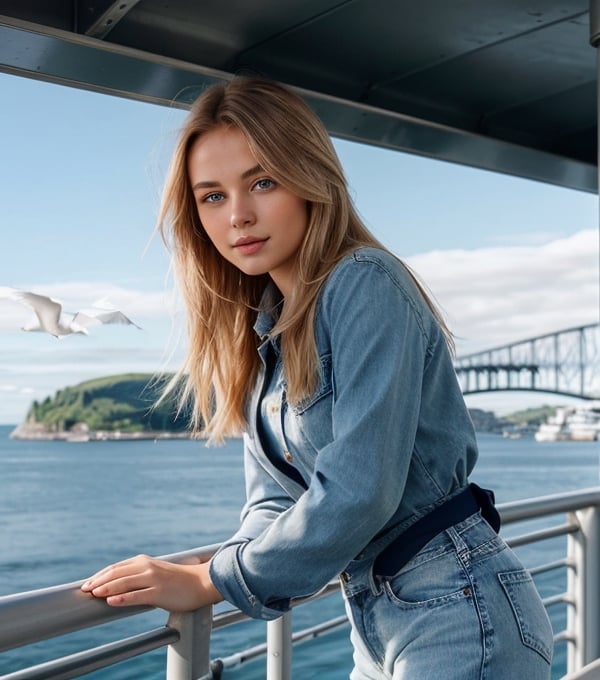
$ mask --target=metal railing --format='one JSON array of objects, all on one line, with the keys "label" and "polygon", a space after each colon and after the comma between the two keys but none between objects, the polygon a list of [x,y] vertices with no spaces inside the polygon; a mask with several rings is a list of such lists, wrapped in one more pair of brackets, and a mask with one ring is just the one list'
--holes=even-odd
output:
[{"label": "metal railing", "polygon": [[[161,647],[167,647],[166,680],[217,680],[226,668],[266,654],[266,679],[271,680],[288,680],[291,676],[292,646],[302,640],[326,634],[346,623],[345,617],[338,617],[297,632],[292,631],[292,611],[267,625],[267,642],[214,661],[209,660],[211,632],[247,619],[238,609],[213,615],[211,607],[188,613],[171,614],[163,627],[1,676],[0,680],[64,680],[77,677]],[[524,533],[507,537],[507,543],[517,549],[566,536],[566,548],[561,556],[541,564],[527,565],[535,578],[557,570],[566,570],[566,591],[543,598],[547,609],[564,606],[566,626],[555,634],[555,644],[563,643],[567,645],[566,671],[574,674],[600,656],[600,487],[579,491],[502,504],[499,508],[503,522],[503,532],[521,523],[542,520],[545,526],[527,529]],[[116,609],[80,591],[81,581],[48,588],[0,597],[0,652],[148,611],[143,607]],[[218,546],[213,545],[164,557],[174,562],[207,561]],[[333,582],[310,600],[328,596],[339,589],[338,582]],[[300,607],[306,599],[293,604]]]}]

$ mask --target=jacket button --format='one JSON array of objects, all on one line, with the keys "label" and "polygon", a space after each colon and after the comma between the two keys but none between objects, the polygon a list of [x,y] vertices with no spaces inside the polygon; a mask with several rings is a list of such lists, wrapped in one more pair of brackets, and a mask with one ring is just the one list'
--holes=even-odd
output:
[{"label": "jacket button", "polygon": [[291,453],[290,452],[286,450],[285,452],[284,450],[284,457],[288,463],[291,463],[293,461],[293,457]]}]

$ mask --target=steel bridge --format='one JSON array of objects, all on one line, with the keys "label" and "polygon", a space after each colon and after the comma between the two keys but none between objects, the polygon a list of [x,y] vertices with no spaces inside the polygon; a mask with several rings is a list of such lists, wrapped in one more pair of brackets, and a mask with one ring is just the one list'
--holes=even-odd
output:
[{"label": "steel bridge", "polygon": [[548,392],[585,399],[600,399],[600,324],[590,324],[554,332],[456,358],[455,368],[463,394],[499,391],[531,391]]}]

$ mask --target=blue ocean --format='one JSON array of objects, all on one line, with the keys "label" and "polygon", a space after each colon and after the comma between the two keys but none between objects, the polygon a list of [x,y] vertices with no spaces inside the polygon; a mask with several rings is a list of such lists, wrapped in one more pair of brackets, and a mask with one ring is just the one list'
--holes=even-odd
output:
[{"label": "blue ocean", "polygon": [[[108,563],[139,553],[159,555],[218,542],[235,530],[244,496],[240,440],[230,440],[224,447],[206,448],[203,442],[188,440],[118,441],[77,443],[12,441],[8,437],[12,428],[0,425],[0,596],[83,579]],[[511,440],[495,435],[479,434],[480,458],[472,481],[495,489],[498,503],[599,485],[599,443],[538,443],[530,438]],[[167,614],[157,611],[141,616],[0,654],[0,675],[40,662],[164,625]],[[351,652],[346,625],[332,634],[299,644],[293,651],[294,677],[343,680],[351,670]],[[164,678],[165,650],[159,650],[85,677],[100,680],[157,680]],[[249,622],[213,633],[211,658],[221,658],[264,641],[265,623]],[[344,613],[340,596],[333,596],[294,610],[294,629]],[[258,659],[224,671],[224,679],[257,680],[265,677],[265,659]],[[557,557],[565,543],[544,548],[523,548],[520,554],[528,566]],[[566,588],[561,575],[550,573],[537,583],[544,596],[558,593]],[[565,671],[565,648],[559,644],[556,649],[553,677],[558,679]],[[556,631],[564,628],[564,615],[560,607],[550,609]]]}]

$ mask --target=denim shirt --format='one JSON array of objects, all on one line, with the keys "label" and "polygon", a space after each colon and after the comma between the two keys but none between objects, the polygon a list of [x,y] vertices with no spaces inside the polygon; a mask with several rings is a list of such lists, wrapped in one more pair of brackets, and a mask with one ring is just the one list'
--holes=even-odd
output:
[{"label": "denim shirt", "polygon": [[[274,619],[289,609],[290,599],[310,595],[323,587],[355,560],[372,559],[411,524],[466,486],[477,455],[475,434],[442,332],[405,268],[393,255],[375,248],[361,248],[346,256],[329,275],[321,291],[314,321],[321,376],[316,392],[299,404],[286,401],[286,384],[279,356],[277,340],[268,337],[274,321],[266,311],[259,314],[255,328],[262,341],[259,351],[264,362],[248,410],[248,430],[244,436],[244,459],[247,495],[239,531],[223,545],[211,561],[210,576],[223,597],[254,618]],[[281,450],[265,452],[258,425],[268,357],[275,363],[268,393],[271,431],[269,441]],[[295,475],[286,474],[285,466],[272,462],[278,454],[296,469]]]}]

